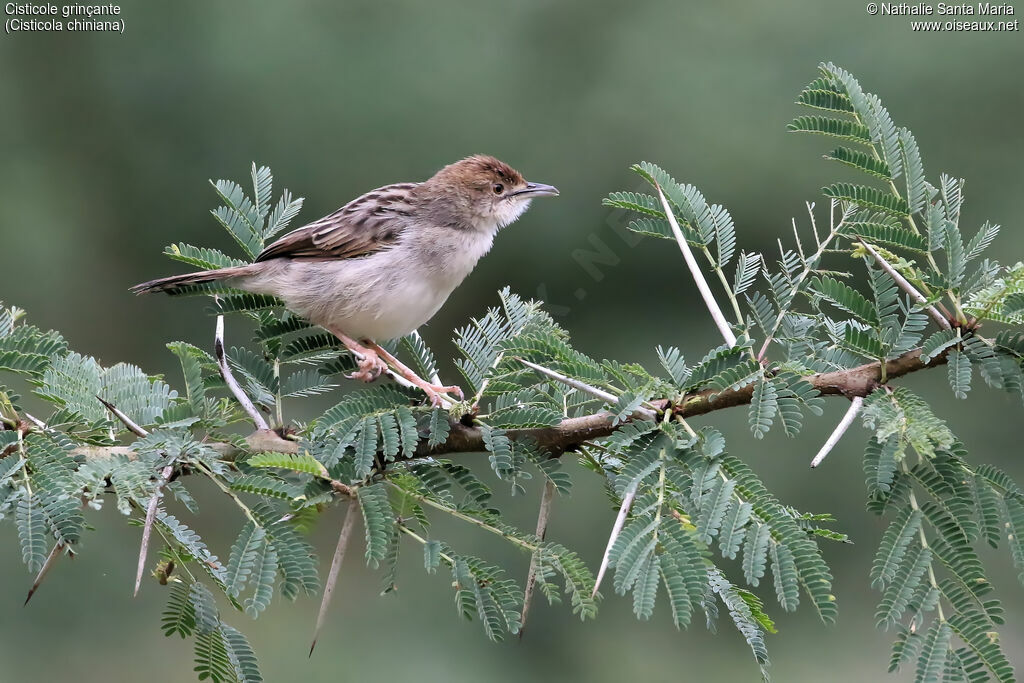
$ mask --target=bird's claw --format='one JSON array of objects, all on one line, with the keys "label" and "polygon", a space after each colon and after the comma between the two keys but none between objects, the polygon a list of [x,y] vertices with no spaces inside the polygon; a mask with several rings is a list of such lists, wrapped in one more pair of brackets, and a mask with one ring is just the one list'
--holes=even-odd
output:
[{"label": "bird's claw", "polygon": [[427,395],[433,407],[441,407],[443,401],[442,396],[447,399],[447,394],[454,394],[460,400],[464,399],[464,394],[460,387],[455,385],[448,386],[435,384],[425,383],[421,388]]},{"label": "bird's claw", "polygon": [[371,350],[366,350],[369,352],[361,355],[362,357],[357,356],[357,364],[358,370],[345,376],[348,378],[370,383],[377,379],[388,367],[378,355]]}]

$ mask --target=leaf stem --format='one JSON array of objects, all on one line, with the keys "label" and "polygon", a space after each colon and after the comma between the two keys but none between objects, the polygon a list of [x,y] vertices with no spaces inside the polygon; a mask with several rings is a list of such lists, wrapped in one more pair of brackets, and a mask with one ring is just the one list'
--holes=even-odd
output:
[{"label": "leaf stem", "polygon": [[525,550],[532,552],[536,552],[539,546],[526,541],[508,532],[479,519],[447,506],[426,496],[399,486],[390,480],[385,480],[387,484],[407,496],[424,504],[446,513],[456,518],[474,525],[491,533],[498,535]]}]

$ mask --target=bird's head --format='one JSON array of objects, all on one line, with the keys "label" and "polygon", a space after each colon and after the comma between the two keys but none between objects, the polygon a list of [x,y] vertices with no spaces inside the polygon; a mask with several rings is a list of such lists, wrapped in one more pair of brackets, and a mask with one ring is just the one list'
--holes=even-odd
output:
[{"label": "bird's head", "polygon": [[485,230],[497,230],[515,221],[529,206],[534,197],[559,195],[559,191],[551,185],[526,181],[520,173],[507,164],[491,156],[475,155],[446,166],[422,185],[430,190],[436,201],[450,202],[456,222]]}]

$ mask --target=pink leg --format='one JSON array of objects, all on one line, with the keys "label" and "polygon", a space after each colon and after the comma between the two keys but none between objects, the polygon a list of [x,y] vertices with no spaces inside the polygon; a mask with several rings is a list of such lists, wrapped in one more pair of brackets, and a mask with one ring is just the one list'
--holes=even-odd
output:
[{"label": "pink leg", "polygon": [[388,369],[386,364],[379,357],[375,350],[362,345],[354,339],[336,330],[328,330],[333,334],[354,354],[357,360],[358,370],[346,377],[372,383],[383,371]]},{"label": "pink leg", "polygon": [[371,343],[370,348],[396,372],[409,381],[424,391],[431,400],[432,405],[437,406],[441,405],[441,394],[456,394],[460,400],[464,397],[461,387],[455,386],[436,385],[428,382],[421,378],[411,369],[400,361],[393,355],[375,343]]}]

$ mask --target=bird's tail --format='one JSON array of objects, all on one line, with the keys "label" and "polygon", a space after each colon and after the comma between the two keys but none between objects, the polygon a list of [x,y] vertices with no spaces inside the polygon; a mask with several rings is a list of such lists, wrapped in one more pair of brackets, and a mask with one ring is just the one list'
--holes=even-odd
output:
[{"label": "bird's tail", "polygon": [[180,293],[190,286],[229,279],[253,274],[253,268],[256,264],[232,267],[213,270],[208,270],[167,277],[141,283],[132,287],[131,291],[136,294],[155,292],[166,292],[172,294]]}]

